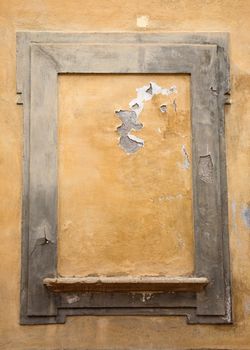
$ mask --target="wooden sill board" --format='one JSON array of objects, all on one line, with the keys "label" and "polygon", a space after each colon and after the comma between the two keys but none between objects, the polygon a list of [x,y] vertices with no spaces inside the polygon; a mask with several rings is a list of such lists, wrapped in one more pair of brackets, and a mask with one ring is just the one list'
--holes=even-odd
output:
[{"label": "wooden sill board", "polygon": [[209,281],[206,277],[184,277],[154,276],[88,276],[84,277],[68,277],[46,278],[43,280],[43,284],[51,291],[56,293],[67,292],[200,292],[205,288]]}]

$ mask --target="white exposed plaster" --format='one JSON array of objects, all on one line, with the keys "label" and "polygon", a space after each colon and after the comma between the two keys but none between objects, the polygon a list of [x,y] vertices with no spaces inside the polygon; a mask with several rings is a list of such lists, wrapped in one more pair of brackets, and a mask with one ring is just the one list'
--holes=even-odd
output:
[{"label": "white exposed plaster", "polygon": [[146,293],[142,293],[142,302],[145,303],[145,302],[150,300],[152,297],[153,293],[148,292],[150,293],[148,293],[144,292]]},{"label": "white exposed plaster", "polygon": [[80,298],[78,295],[74,295],[70,296],[70,295],[66,297],[67,301],[68,304],[72,304],[77,302],[81,299]]},{"label": "white exposed plaster", "polygon": [[144,102],[151,100],[153,96],[161,94],[162,95],[168,96],[174,93],[177,93],[177,89],[175,85],[169,88],[163,88],[156,83],[154,82],[150,82],[149,85],[146,85],[142,87],[136,89],[137,95],[137,97],[129,102],[129,106],[139,117],[139,115],[143,109],[144,105]]},{"label": "white exposed plaster", "polygon": [[146,28],[149,24],[149,16],[138,16],[136,21],[137,27],[142,28]]},{"label": "white exposed plaster", "polygon": [[144,140],[140,139],[141,138],[134,136],[136,135],[131,135],[129,132],[128,136],[130,139],[140,144],[144,145]]}]

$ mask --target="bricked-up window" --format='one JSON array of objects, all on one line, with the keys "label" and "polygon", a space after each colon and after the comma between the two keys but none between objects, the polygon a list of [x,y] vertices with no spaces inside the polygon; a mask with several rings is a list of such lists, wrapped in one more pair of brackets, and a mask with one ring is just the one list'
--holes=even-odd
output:
[{"label": "bricked-up window", "polygon": [[[105,34],[26,32],[17,34],[17,92],[20,96],[18,103],[23,104],[25,140],[24,157],[23,228],[22,253],[21,324],[64,323],[66,315],[186,315],[189,323],[231,323],[231,306],[227,222],[227,198],[224,135],[224,106],[229,89],[229,71],[226,34],[179,34]],[[194,245],[194,273],[187,275],[163,274],[150,276],[141,274],[130,276],[124,274],[95,276],[83,275],[61,276],[58,270],[58,135],[58,75],[66,73],[95,75],[120,74],[155,75],[177,75],[184,74],[190,76],[191,88],[191,124],[192,152],[189,159],[186,149],[182,149],[185,159],[192,168],[192,189]],[[131,133],[131,129],[138,131],[143,127],[138,118],[143,97],[139,94],[128,110],[115,112],[121,123],[117,130],[120,146],[127,153],[139,152],[145,141]],[[175,91],[149,80],[145,90],[147,100],[157,93],[168,95]],[[168,107],[165,102],[159,106],[160,113],[165,113]]]}]

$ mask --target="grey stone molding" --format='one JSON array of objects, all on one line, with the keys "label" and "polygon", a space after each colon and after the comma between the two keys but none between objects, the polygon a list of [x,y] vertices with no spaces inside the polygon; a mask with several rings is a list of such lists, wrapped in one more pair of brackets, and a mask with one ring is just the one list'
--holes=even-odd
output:
[{"label": "grey stone molding", "polygon": [[[20,324],[37,324],[64,323],[67,315],[182,315],[187,317],[188,323],[222,324],[231,323],[231,303],[227,206],[227,188],[224,131],[224,105],[227,101],[229,88],[228,33],[65,33],[55,32],[18,32],[17,37],[17,84],[18,104],[23,104],[24,122],[24,160],[23,183],[21,310]],[[43,283],[44,278],[57,278],[57,273],[57,76],[61,73],[154,73],[191,74],[192,157],[192,170],[195,249],[195,273],[193,277],[206,277],[210,283],[200,292],[191,291],[152,293],[150,298],[143,298],[141,293],[108,292],[104,293],[87,292],[52,293]]]}]

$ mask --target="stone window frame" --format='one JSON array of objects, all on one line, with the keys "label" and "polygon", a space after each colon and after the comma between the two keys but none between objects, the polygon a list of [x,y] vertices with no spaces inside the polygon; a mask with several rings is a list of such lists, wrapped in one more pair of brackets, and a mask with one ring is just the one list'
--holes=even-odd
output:
[{"label": "stone window frame", "polygon": [[[20,324],[37,324],[64,323],[67,315],[184,315],[190,324],[200,323],[223,324],[232,323],[228,229],[226,169],[224,119],[224,105],[227,101],[229,90],[228,33],[74,33],[52,32],[27,32],[17,32],[17,84],[18,104],[23,104],[24,122],[24,148],[22,236],[21,296]],[[98,73],[109,74],[114,73],[191,74],[192,164],[193,202],[195,246],[195,277],[206,276],[210,282],[202,292],[175,292],[151,293],[150,298],[142,297],[142,293],[94,293],[52,293],[43,284],[43,278],[57,276],[57,85],[57,78],[59,73]]]}]

